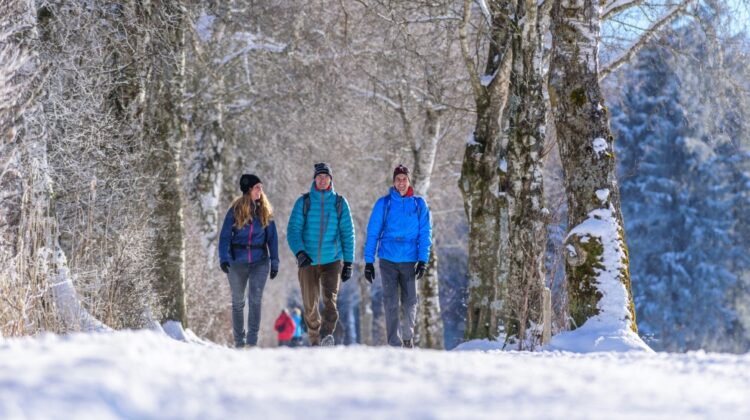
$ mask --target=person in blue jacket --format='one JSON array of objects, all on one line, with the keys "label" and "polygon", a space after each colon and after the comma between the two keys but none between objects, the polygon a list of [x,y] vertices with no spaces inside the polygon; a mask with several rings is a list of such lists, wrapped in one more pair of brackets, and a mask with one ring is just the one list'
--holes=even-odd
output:
[{"label": "person in blue jacket", "polygon": [[[424,275],[432,244],[432,232],[430,211],[424,199],[414,195],[413,189],[410,185],[409,168],[399,164],[393,171],[393,185],[386,196],[379,198],[375,204],[371,213],[367,229],[367,238],[364,251],[365,265],[365,277],[371,284],[375,276],[374,262],[377,249],[381,272],[388,344],[392,346],[412,347],[418,300],[416,282]],[[403,308],[404,314],[403,324],[400,329],[399,311]]]},{"label": "person in blue jacket", "polygon": [[[233,335],[236,347],[253,346],[257,344],[261,313],[262,294],[269,274],[271,279],[277,277],[279,266],[277,229],[273,218],[273,209],[263,190],[263,185],[258,176],[251,174],[243,174],[240,179],[240,187],[242,195],[234,200],[225,217],[220,235],[218,250],[221,270],[227,274],[231,291]],[[244,328],[245,291],[249,286],[248,303],[247,334]]]},{"label": "person in blue jacket", "polygon": [[297,347],[302,346],[303,342],[303,328],[301,314],[301,310],[295,306],[292,311],[291,316],[295,324],[295,331],[293,335],[291,343],[292,347]]},{"label": "person in blue jacket", "polygon": [[[309,193],[304,194],[296,201],[290,216],[287,231],[287,240],[292,253],[297,257],[298,275],[303,303],[303,318],[306,325],[310,345],[334,345],[333,333],[338,319],[337,304],[336,300],[339,287],[339,270],[342,283],[351,278],[354,255],[355,233],[349,206],[346,199],[334,191],[331,167],[325,163],[314,164],[314,178]],[[322,318],[318,308],[322,288],[324,308]]]}]

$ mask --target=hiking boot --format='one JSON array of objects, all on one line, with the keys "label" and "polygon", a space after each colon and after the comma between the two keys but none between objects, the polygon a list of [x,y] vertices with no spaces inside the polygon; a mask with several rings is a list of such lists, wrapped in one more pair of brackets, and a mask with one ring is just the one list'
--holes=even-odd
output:
[{"label": "hiking boot", "polygon": [[323,346],[334,346],[335,342],[334,338],[331,334],[327,335],[321,340],[320,345]]},{"label": "hiking boot", "polygon": [[403,340],[403,342],[402,347],[407,348],[413,348],[413,344],[411,339],[407,340]]}]

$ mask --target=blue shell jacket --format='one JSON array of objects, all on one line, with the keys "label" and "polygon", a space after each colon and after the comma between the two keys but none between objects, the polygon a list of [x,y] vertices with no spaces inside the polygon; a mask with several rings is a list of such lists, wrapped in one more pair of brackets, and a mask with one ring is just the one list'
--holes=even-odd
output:
[{"label": "blue shell jacket", "polygon": [[287,228],[287,242],[294,255],[304,250],[312,260],[312,265],[323,265],[343,259],[344,262],[354,262],[355,232],[349,206],[347,200],[343,198],[341,220],[339,224],[336,206],[336,197],[334,193],[333,182],[327,191],[318,191],[313,181],[310,190],[310,206],[305,224],[303,213],[304,200],[302,196],[297,199],[290,216]]},{"label": "blue shell jacket", "polygon": [[[379,258],[393,262],[415,262],[419,261],[428,262],[432,243],[432,232],[430,211],[424,199],[418,196],[403,196],[392,186],[388,195],[381,197],[375,204],[371,213],[367,229],[367,238],[364,251],[365,263],[374,263],[376,251]],[[387,220],[384,221],[385,211],[389,199],[390,203],[387,214]]]},{"label": "blue shell jacket", "polygon": [[[240,229],[234,228],[234,209],[230,208],[225,217],[221,231],[218,250],[220,262],[240,263],[250,263],[261,261],[266,255],[270,256],[272,270],[278,271],[279,264],[278,247],[278,237],[275,223],[272,219],[264,230],[258,217],[253,218],[252,222],[247,224]],[[245,249],[234,248],[234,260],[231,255],[230,248],[231,244],[245,245]],[[247,247],[248,244],[255,245],[267,245],[267,249]]]}]

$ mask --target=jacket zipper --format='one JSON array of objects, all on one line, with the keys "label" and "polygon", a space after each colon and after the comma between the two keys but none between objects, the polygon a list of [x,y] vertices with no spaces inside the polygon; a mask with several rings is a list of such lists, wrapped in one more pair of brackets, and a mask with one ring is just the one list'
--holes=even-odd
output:
[{"label": "jacket zipper", "polygon": [[323,225],[325,209],[324,207],[325,199],[325,192],[321,191],[321,209],[320,224],[320,228],[318,248],[317,258],[318,262],[318,266],[322,265],[321,264],[322,241],[323,237]]}]

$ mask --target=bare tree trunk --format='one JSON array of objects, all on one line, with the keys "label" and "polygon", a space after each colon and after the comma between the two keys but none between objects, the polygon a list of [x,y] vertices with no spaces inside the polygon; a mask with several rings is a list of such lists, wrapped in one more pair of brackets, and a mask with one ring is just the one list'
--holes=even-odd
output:
[{"label": "bare tree trunk", "polygon": [[359,287],[360,287],[359,323],[360,331],[359,338],[360,336],[360,343],[366,345],[373,345],[373,322],[372,301],[370,293],[370,283],[360,279]]},{"label": "bare tree trunk", "polygon": [[574,328],[580,327],[589,319],[601,313],[605,313],[637,332],[634,304],[631,291],[628,256],[620,207],[620,197],[615,175],[615,160],[612,135],[609,126],[609,119],[598,81],[598,47],[600,28],[599,3],[577,0],[556,0],[552,12],[553,47],[550,67],[549,94],[553,111],[560,154],[565,175],[565,183],[568,205],[568,221],[569,231],[566,241],[566,272],[570,313]]},{"label": "bare tree trunk", "polygon": [[[234,2],[217,3],[217,14],[209,28],[204,29],[207,33],[201,34],[191,30],[193,62],[197,67],[196,76],[191,80],[190,89],[191,104],[189,126],[186,135],[186,149],[188,164],[188,204],[195,208],[197,221],[201,232],[202,247],[206,254],[205,264],[209,267],[216,267],[219,225],[223,216],[220,211],[225,166],[223,154],[225,147],[224,115],[225,111],[225,68],[216,64],[222,60],[225,49],[225,38],[228,22],[232,20],[231,11]],[[199,19],[207,20],[204,14]]]},{"label": "bare tree trunk", "polygon": [[146,172],[152,177],[156,190],[153,197],[154,210],[150,220],[154,234],[154,253],[156,268],[156,281],[153,288],[160,301],[159,321],[162,325],[169,320],[179,321],[187,328],[185,293],[184,251],[182,211],[178,176],[180,155],[181,109],[182,99],[179,94],[182,83],[179,78],[182,73],[180,55],[183,47],[184,6],[178,1],[162,1],[133,6],[139,27],[133,29],[137,42],[135,53],[143,62],[138,66],[136,78],[130,80],[138,94],[133,112],[139,119],[144,135],[151,140],[151,153],[146,165]]},{"label": "bare tree trunk", "polygon": [[[506,329],[509,338],[514,336],[518,339],[519,349],[531,348],[541,340],[543,322],[544,260],[546,240],[546,221],[548,212],[544,205],[543,182],[543,155],[546,106],[542,93],[541,42],[538,30],[538,16],[536,0],[527,1],[517,5],[518,30],[514,32],[511,43],[514,52],[510,84],[510,97],[508,109],[508,139],[509,229],[510,263],[508,279],[509,294],[507,298]],[[526,329],[532,326],[539,326],[538,330],[531,331],[530,337]]]},{"label": "bare tree trunk", "polygon": [[428,264],[424,275],[419,285],[420,299],[420,303],[418,311],[418,322],[417,326],[418,342],[419,347],[433,349],[444,349],[444,332],[441,314],[438,289],[437,254],[433,249],[430,253],[430,260]]},{"label": "bare tree trunk", "polygon": [[[421,304],[418,310],[418,317],[415,334],[417,338],[416,343],[420,348],[444,349],[444,330],[440,307],[439,294],[438,261],[434,240],[425,274],[419,285]],[[416,194],[427,198],[430,186],[437,151],[437,147],[441,137],[441,110],[431,103],[423,104],[425,120],[419,144],[412,140],[412,147],[415,163],[412,180]],[[408,123],[405,128],[409,128]]]},{"label": "bare tree trunk", "polygon": [[502,298],[506,295],[508,268],[508,232],[507,169],[506,156],[501,119],[509,96],[508,83],[512,60],[512,51],[508,48],[509,33],[500,16],[507,16],[508,2],[490,2],[490,12],[493,17],[487,62],[482,81],[475,71],[475,65],[470,55],[466,32],[471,4],[471,0],[464,0],[464,21],[460,28],[461,48],[469,72],[476,105],[477,118],[475,130],[466,146],[459,183],[469,224],[468,286],[467,319],[465,339],[496,338],[499,332],[501,315],[504,311]]}]

